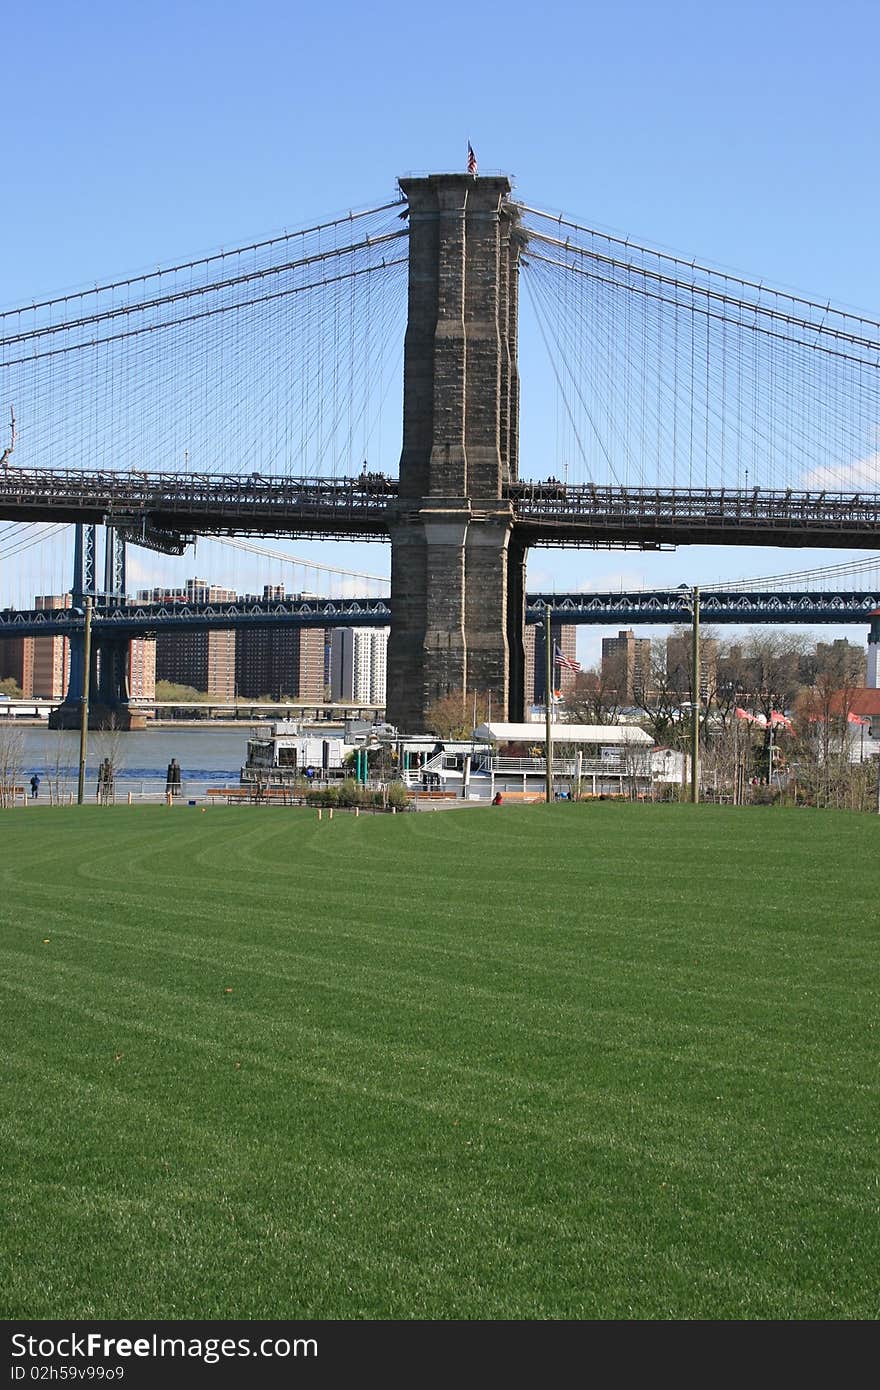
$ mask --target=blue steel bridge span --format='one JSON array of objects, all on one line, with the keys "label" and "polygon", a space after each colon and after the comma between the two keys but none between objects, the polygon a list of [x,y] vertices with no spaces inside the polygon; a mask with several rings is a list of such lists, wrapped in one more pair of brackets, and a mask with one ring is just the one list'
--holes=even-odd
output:
[{"label": "blue steel bridge span", "polygon": [[[391,625],[392,601],[386,596],[376,597],[241,600],[199,604],[182,602],[158,604],[97,602],[92,618],[95,637],[126,639],[164,632],[287,627],[298,628],[367,627]],[[864,625],[880,607],[880,587],[869,590],[726,591],[701,588],[700,601],[703,622],[711,624],[737,624]],[[527,594],[526,623],[538,624],[549,607],[552,621],[572,625],[675,625],[691,621],[691,589],[616,592]],[[80,608],[49,610],[0,610],[0,640],[28,636],[77,635],[83,631],[84,615]]]}]

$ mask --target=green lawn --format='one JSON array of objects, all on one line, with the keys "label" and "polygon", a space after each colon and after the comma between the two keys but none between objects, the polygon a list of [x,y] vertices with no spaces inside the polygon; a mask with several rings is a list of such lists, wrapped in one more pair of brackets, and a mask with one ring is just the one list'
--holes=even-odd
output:
[{"label": "green lawn", "polygon": [[27,1318],[876,1318],[878,1311],[878,913],[880,818],[836,813],[601,804],[355,818],[276,808],[19,810],[0,813],[0,978],[8,1085],[0,1116],[4,1205],[0,1314]]}]

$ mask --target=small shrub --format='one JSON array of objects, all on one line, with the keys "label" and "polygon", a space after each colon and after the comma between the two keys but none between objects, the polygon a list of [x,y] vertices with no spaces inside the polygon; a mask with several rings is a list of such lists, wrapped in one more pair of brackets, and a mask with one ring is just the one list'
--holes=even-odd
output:
[{"label": "small shrub", "polygon": [[[400,782],[392,782],[387,788],[385,795],[385,805],[390,809],[400,811],[408,808],[411,804],[404,784]],[[380,796],[380,804],[382,804]]]}]

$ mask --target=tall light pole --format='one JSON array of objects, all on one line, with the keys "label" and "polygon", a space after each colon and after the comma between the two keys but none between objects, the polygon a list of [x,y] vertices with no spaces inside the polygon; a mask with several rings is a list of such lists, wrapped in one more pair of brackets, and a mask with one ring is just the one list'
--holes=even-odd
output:
[{"label": "tall light pole", "polygon": [[84,801],[84,787],[89,709],[90,663],[91,637],[92,598],[88,595],[85,599],[85,612],[83,690],[81,705],[80,743],[77,805],[82,805]]},{"label": "tall light pole", "polygon": [[698,805],[700,799],[699,786],[699,728],[701,663],[700,658],[700,605],[699,588],[695,585],[692,592],[692,719],[691,742],[691,802]]},{"label": "tall light pole", "polygon": [[551,646],[551,623],[549,605],[545,610],[545,761],[546,765],[545,788],[545,798],[548,805],[553,799],[553,784],[552,761],[553,755],[551,717],[552,683],[553,664]]}]

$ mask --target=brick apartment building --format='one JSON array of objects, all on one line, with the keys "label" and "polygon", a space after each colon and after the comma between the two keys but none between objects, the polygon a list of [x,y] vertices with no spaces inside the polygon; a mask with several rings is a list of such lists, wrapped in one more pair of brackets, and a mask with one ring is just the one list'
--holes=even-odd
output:
[{"label": "brick apartment building", "polygon": [[[544,704],[546,667],[544,626],[540,624],[528,624],[525,630],[524,695],[526,707]],[[551,642],[573,663],[576,659],[577,626],[551,622]],[[554,678],[558,683],[556,687],[564,698],[574,689],[577,671],[563,664],[554,664]]]},{"label": "brick apartment building", "polygon": [[619,704],[623,706],[633,705],[644,699],[651,686],[651,641],[647,638],[636,638],[633,630],[621,630],[616,637],[603,638],[602,643],[601,674],[603,686],[616,692]]},{"label": "brick apartment building", "polygon": [[241,629],[237,632],[235,657],[237,690],[240,696],[251,699],[267,696],[274,700],[288,698],[298,701],[321,703],[325,697],[325,629],[279,627],[273,628]]}]

